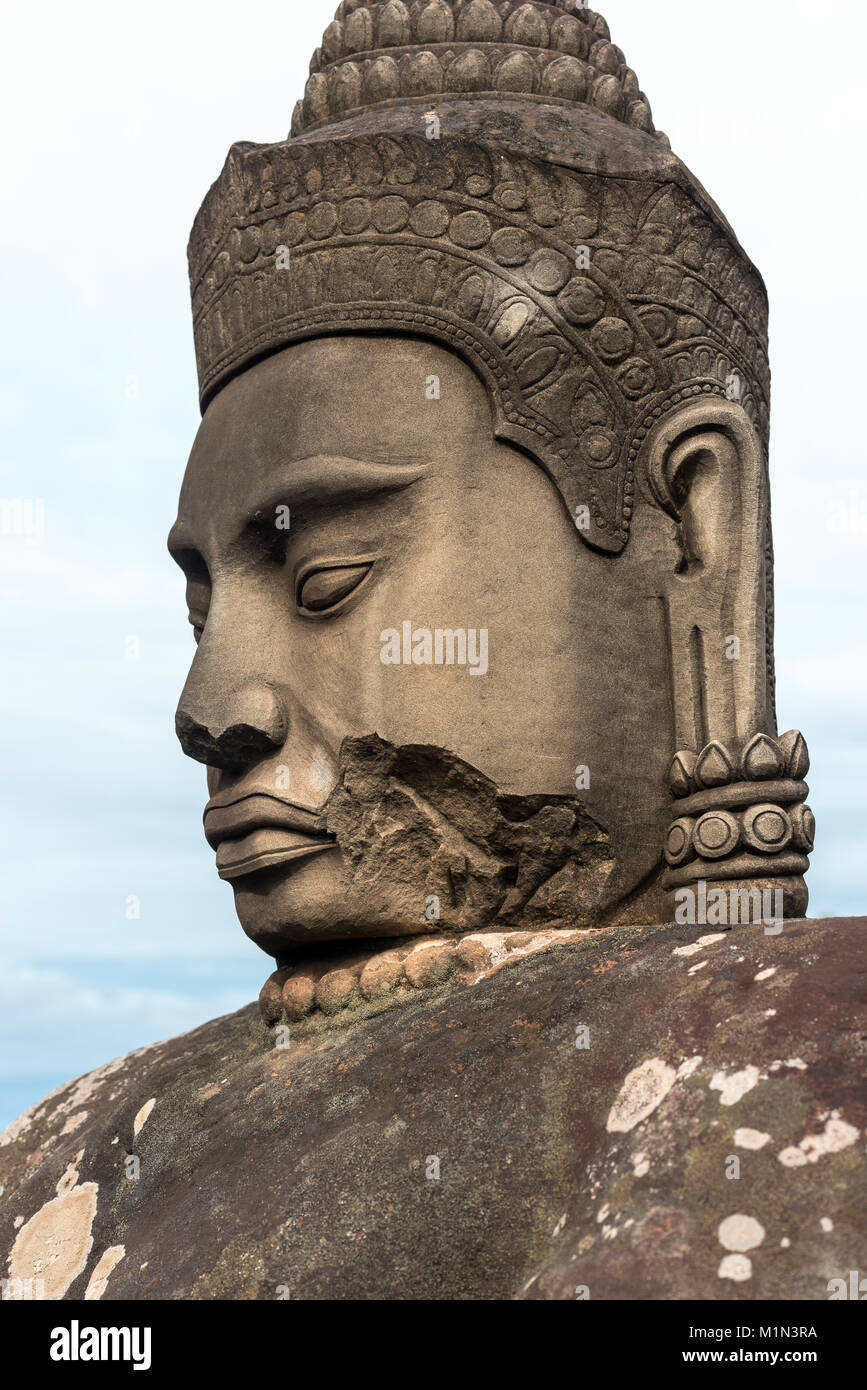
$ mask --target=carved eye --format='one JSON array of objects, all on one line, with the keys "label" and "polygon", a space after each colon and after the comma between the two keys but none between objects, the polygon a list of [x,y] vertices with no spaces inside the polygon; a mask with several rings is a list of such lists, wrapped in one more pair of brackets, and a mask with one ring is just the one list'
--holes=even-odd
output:
[{"label": "carved eye", "polygon": [[322,614],[336,609],[357,590],[371,570],[373,561],[361,564],[321,567],[309,571],[300,578],[297,591],[297,602],[301,611],[310,614]]}]

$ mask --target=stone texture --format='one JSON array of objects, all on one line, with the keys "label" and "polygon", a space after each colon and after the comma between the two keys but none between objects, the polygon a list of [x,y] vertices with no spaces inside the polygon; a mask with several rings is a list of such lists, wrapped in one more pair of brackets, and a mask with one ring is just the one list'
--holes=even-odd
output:
[{"label": "stone texture", "polygon": [[[63,1297],[117,1299],[275,1299],[283,1285],[294,1299],[573,1299],[585,1287],[592,1299],[826,1300],[828,1280],[867,1268],[865,1013],[867,1002],[867,919],[789,923],[777,938],[754,929],[699,938],[685,928],[613,929],[504,967],[469,989],[446,983],[434,997],[389,1005],[371,1018],[336,1016],[318,1031],[279,1049],[253,1007],[125,1059],[61,1089],[0,1137],[0,1264],[30,1278],[66,1219],[57,1193],[98,1193],[94,1218],[77,1224]],[[149,1098],[157,1100],[147,1124],[134,1141],[134,1119]],[[138,1182],[125,1178],[124,1159],[133,1149],[142,1164]],[[85,1108],[86,1116],[74,1134],[63,1134],[67,1118]],[[425,1177],[431,1157],[440,1158],[440,1180]],[[589,1050],[575,1047],[580,1026],[589,1028]],[[740,1178],[725,1177],[732,1155],[740,1159]]]},{"label": "stone texture", "polygon": [[[593,88],[592,99],[606,113],[653,133],[649,104],[621,50],[611,43],[607,23],[598,13],[580,7],[565,15],[556,11],[570,10],[569,0],[543,4],[509,0],[433,0],[374,0],[363,7],[340,6],[314,57],[304,99],[298,103],[293,121],[293,136],[318,127],[348,110],[341,93],[346,68],[360,61],[365,72],[390,63],[395,75],[384,90],[368,77],[363,101],[360,92],[352,105],[366,110],[399,95],[410,96],[415,91],[406,73],[412,64],[434,56],[428,46],[450,44],[449,50],[438,50],[440,79],[429,91],[479,92],[493,89],[533,93],[541,83],[547,91],[546,77],[552,66],[562,64],[565,52],[585,75],[580,99],[584,100],[588,85]],[[388,49],[401,49],[402,59],[396,64]],[[606,77],[610,85],[599,94],[597,85]]]},{"label": "stone texture", "polygon": [[614,863],[605,833],[591,820],[578,797],[504,795],[492,781],[451,753],[430,746],[395,747],[375,735],[343,740],[337,783],[322,811],[321,827],[338,841],[355,892],[382,892],[387,883],[390,899],[404,898],[406,913],[436,897],[436,915],[430,929],[468,932],[478,928],[501,929],[518,925],[579,927],[588,924],[588,908],[601,897]]},{"label": "stone texture", "polygon": [[[521,794],[587,788],[586,808],[608,835],[614,862],[604,902],[559,883],[563,922],[664,919],[679,894],[704,882],[782,891],[786,914],[803,915],[814,822],[805,800],[806,747],[796,730],[776,741],[772,546],[768,460],[770,392],[766,288],[721,211],[653,126],[649,103],[601,15],[533,0],[376,0],[341,5],[323,37],[287,140],[235,144],[196,217],[188,249],[202,420],[181,503],[179,556],[195,588],[208,565],[241,592],[196,626],[206,642],[177,715],[184,751],[235,779],[239,801],[272,794],[270,756],[284,742],[288,769],[298,729],[317,738],[313,776],[303,768],[297,807],[317,812],[341,741],[378,732],[398,746],[437,745]],[[326,888],[342,871],[330,843],[300,824],[272,833],[279,810],[264,803],[258,833],[219,845],[218,871],[234,883],[244,929],[276,959],[309,938],[411,934],[418,928],[419,849],[429,840],[408,805],[347,857],[349,890],[364,885],[364,903]],[[417,679],[399,712],[365,641],[399,618],[382,610],[412,594],[434,612],[458,605],[498,620],[499,664],[435,737],[437,695]],[[332,608],[345,636],[339,644],[299,639],[284,593],[265,624],[263,596],[279,581],[255,569],[274,549],[262,532],[276,478],[291,491],[287,459],[316,459],[319,477],[300,486],[296,508],[321,491],[342,531],[367,537],[295,596],[305,621]],[[402,500],[368,528],[338,461],[409,457],[427,461],[433,487],[411,493],[399,548],[414,561],[394,588],[386,582]],[[295,675],[320,645],[333,646],[334,677],[315,697]],[[557,495],[559,523],[528,480],[505,476],[516,460],[536,466]],[[457,927],[493,925],[492,899],[470,875],[475,893]],[[246,490],[251,552],[240,565],[229,513]],[[263,875],[309,852],[318,863],[298,872],[300,892]],[[675,756],[671,789],[682,802],[720,792],[698,810],[668,801],[664,772]],[[533,716],[561,708],[572,744]],[[530,554],[516,574],[503,555],[517,535]],[[510,531],[500,514],[504,497],[519,499],[520,523]],[[530,606],[547,589],[532,653]],[[445,535],[463,538],[445,559]],[[356,650],[350,681],[341,658]]]},{"label": "stone texture", "polygon": [[350,953],[342,949],[337,958],[344,963],[336,968],[333,947],[325,956],[310,952],[290,967],[279,968],[266,982],[259,995],[259,1013],[269,1029],[291,1024],[305,1025],[292,1033],[296,1038],[320,1029],[327,1018],[349,1009],[355,1018],[371,1016],[381,1011],[384,1002],[405,1002],[418,993],[436,991],[453,977],[461,986],[470,986],[509,963],[583,939],[589,930],[548,927],[545,931],[486,931],[464,936],[445,935],[441,933],[401,940],[397,946],[373,941]]}]

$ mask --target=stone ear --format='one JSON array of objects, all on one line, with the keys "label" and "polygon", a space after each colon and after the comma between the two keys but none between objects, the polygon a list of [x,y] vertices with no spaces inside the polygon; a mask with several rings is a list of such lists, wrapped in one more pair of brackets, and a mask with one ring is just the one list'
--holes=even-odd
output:
[{"label": "stone ear", "polygon": [[660,597],[666,610],[670,647],[676,748],[701,748],[714,739],[741,744],[759,730],[772,732],[773,713],[767,652],[767,617],[771,596],[765,555],[768,532],[768,491],[761,443],[747,414],[739,404],[714,398],[693,401],[662,421],[647,442],[647,477],[656,502],[677,524],[678,560],[672,572],[660,576]]},{"label": "stone ear", "polygon": [[645,456],[648,483],[655,501],[677,524],[676,561],[656,577],[668,636],[675,746],[670,774],[671,820],[665,844],[664,887],[688,898],[713,890],[735,912],[725,922],[776,922],[784,916],[803,916],[808,901],[804,879],[814,835],[814,817],[806,805],[808,756],[803,738],[795,729],[777,739],[768,640],[772,596],[768,485],[762,446],[746,412],[736,403],[715,399],[695,401],[663,420],[649,439]]}]

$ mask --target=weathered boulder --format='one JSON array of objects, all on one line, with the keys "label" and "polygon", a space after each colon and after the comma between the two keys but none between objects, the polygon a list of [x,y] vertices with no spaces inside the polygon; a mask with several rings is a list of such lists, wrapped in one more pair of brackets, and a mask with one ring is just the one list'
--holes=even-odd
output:
[{"label": "weathered boulder", "polygon": [[384,996],[379,1012],[345,1010],[269,1030],[254,1006],[110,1064],[54,1093],[0,1136],[0,1272],[14,1280],[42,1280],[47,1298],[180,1299],[828,1299],[829,1281],[867,1270],[867,948],[867,919],[787,923],[778,937],[750,927],[727,932],[674,926],[607,930],[512,960],[464,985],[456,976],[413,998]]}]

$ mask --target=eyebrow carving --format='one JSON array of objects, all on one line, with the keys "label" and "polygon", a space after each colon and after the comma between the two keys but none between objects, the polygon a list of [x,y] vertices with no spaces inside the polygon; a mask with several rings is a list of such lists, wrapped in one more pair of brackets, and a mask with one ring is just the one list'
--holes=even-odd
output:
[{"label": "eyebrow carving", "polygon": [[[251,519],[269,515],[280,505],[299,506],[315,502],[348,502],[380,493],[403,491],[429,474],[430,463],[382,463],[370,460],[328,455],[313,455],[292,461],[283,468],[280,481],[269,488],[268,493],[251,506],[249,515],[243,521],[241,531],[247,529]],[[168,546],[170,552],[180,563],[184,554],[197,553],[196,543],[184,522],[179,517],[169,533]]]},{"label": "eyebrow carving", "polygon": [[311,502],[348,500],[387,491],[400,491],[412,485],[428,474],[430,465],[421,463],[381,463],[373,460],[325,455],[315,455],[296,460],[284,467],[281,485],[270,490],[262,509],[269,510],[271,502],[300,505]]}]

